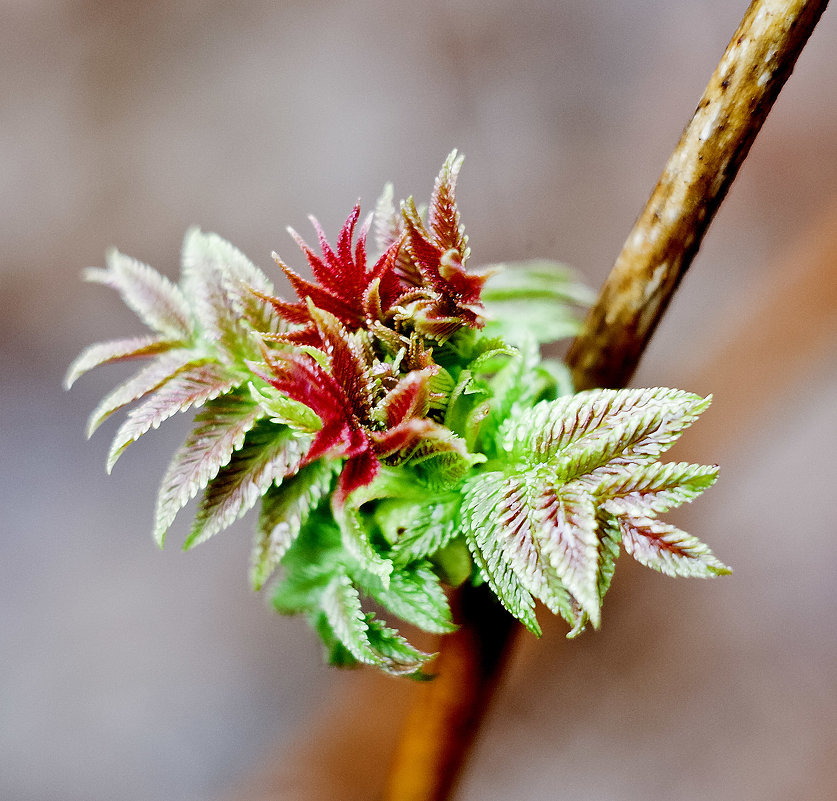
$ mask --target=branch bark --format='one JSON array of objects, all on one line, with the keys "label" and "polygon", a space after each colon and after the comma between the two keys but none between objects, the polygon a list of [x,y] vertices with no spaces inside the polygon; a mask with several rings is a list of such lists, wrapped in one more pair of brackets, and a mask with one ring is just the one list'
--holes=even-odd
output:
[{"label": "branch bark", "polygon": [[[568,357],[577,388],[624,386],[632,375],[645,348],[768,113],[827,4],[827,0],[754,0],[727,48],[693,116],[617,260]],[[486,598],[468,599],[467,614],[459,616],[460,631],[443,639],[436,667],[440,675],[435,681],[420,687],[405,722],[385,801],[444,801],[450,797],[496,682],[515,629],[508,615],[497,616],[496,602]],[[463,589],[458,597],[468,598],[472,589]]]},{"label": "branch bark", "polygon": [[797,59],[826,6],[828,0],[755,0],[750,6],[717,67],[692,118],[670,158],[650,198],[627,239],[592,311],[567,356],[578,389],[623,386],[629,381],[646,346],[697,251],[710,224]]}]

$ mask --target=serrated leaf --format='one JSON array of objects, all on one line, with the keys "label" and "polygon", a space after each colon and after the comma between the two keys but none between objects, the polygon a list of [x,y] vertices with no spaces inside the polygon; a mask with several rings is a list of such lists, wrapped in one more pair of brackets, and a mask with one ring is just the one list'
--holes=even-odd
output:
[{"label": "serrated leaf", "polygon": [[192,530],[184,543],[184,550],[188,550],[227,527],[254,506],[275,480],[280,480],[297,472],[311,439],[298,437],[289,429],[260,419],[249,431],[241,448],[234,452],[228,464],[222,468],[208,486],[201,501]]},{"label": "serrated leaf", "polygon": [[275,328],[275,315],[269,306],[254,295],[248,287],[269,286],[267,280],[239,251],[216,235],[205,234],[197,229],[190,229],[184,240],[182,260],[183,288],[189,298],[203,338],[216,344],[224,361],[233,364],[258,355],[258,347],[252,331],[269,331]]},{"label": "serrated leaf", "polygon": [[428,563],[418,563],[408,567],[395,570],[389,575],[389,588],[372,590],[370,594],[380,604],[403,620],[417,626],[426,631],[437,633],[446,633],[455,629],[447,599],[438,577]]},{"label": "serrated leaf", "polygon": [[542,554],[551,564],[564,587],[569,591],[588,615],[595,628],[600,625],[600,601],[598,593],[599,562],[596,511],[591,495],[580,482],[571,482],[559,487],[546,483],[540,487],[537,496],[530,501],[535,515],[535,536],[539,542]]},{"label": "serrated leaf", "polygon": [[232,392],[207,402],[203,409],[195,416],[193,429],[184,443],[175,454],[164,476],[158,495],[155,515],[154,536],[158,544],[162,547],[166,533],[179,510],[213,479],[221,468],[228,463],[234,451],[241,448],[246,434],[263,414],[262,410],[239,392]]},{"label": "serrated leaf", "polygon": [[616,520],[610,515],[604,513],[599,510],[598,518],[600,543],[599,552],[599,565],[597,579],[597,589],[600,603],[602,602],[606,593],[610,588],[615,571],[615,564],[620,552],[621,537],[621,530]]},{"label": "serrated leaf", "polygon": [[503,447],[510,459],[532,464],[564,462],[562,470],[569,476],[585,474],[606,463],[650,463],[671,446],[681,434],[709,405],[711,397],[704,399],[691,393],[664,388],[653,389],[593,390],[539,403],[533,408],[516,415],[505,423],[500,431]]},{"label": "serrated leaf", "polygon": [[532,595],[524,587],[504,552],[502,541],[498,533],[503,529],[497,511],[506,493],[506,476],[499,472],[483,473],[465,483],[463,490],[462,515],[465,537],[475,561],[494,592],[507,610],[537,636],[542,632],[536,620]]},{"label": "serrated leaf", "polygon": [[419,678],[426,678],[418,673],[425,663],[434,658],[436,654],[428,654],[416,648],[409,643],[396,631],[386,626],[379,620],[372,618],[367,621],[368,628],[366,634],[370,646],[378,660],[378,666],[389,674],[397,676],[415,676]]},{"label": "serrated leaf", "polygon": [[462,262],[467,260],[467,241],[455,200],[455,186],[465,157],[454,149],[447,157],[436,180],[428,209],[428,225],[435,237],[437,244],[444,250],[453,249],[462,254]]},{"label": "serrated leaf", "polygon": [[334,463],[319,460],[303,467],[293,476],[283,481],[280,485],[270,487],[263,497],[251,562],[250,580],[254,590],[259,590],[274,571],[299,534],[312,512],[323,500],[331,489],[336,472]]},{"label": "serrated leaf", "polygon": [[642,516],[663,513],[684,503],[690,502],[716,481],[718,473],[718,465],[707,466],[682,463],[656,463],[620,469],[606,474],[595,489],[596,495],[604,501],[603,508],[613,515],[635,515]]},{"label": "serrated leaf", "polygon": [[368,664],[380,664],[381,660],[375,653],[370,645],[367,632],[368,628],[366,617],[362,610],[359,593],[346,574],[337,574],[325,589],[321,598],[322,609],[331,628],[338,639],[358,661]]},{"label": "serrated leaf", "polygon": [[358,510],[348,505],[339,506],[332,504],[335,519],[340,529],[342,542],[345,549],[357,562],[360,568],[378,577],[386,589],[389,585],[389,581],[394,566],[391,560],[383,557],[373,548],[363,519]]},{"label": "serrated leaf", "polygon": [[482,450],[489,455],[494,455],[497,451],[498,432],[507,419],[514,419],[533,404],[537,397],[538,383],[534,378],[533,374],[539,363],[540,357],[539,348],[533,338],[520,339],[518,350],[489,382],[490,396],[489,408],[484,417],[483,425],[484,435],[481,439]]},{"label": "serrated leaf", "polygon": [[340,533],[331,515],[317,509],[308,518],[283,558],[281,564],[281,578],[274,585],[272,591],[272,602],[276,610],[284,615],[300,612],[314,612],[320,609],[320,596],[336,574],[345,571],[341,566],[341,560],[344,556]]},{"label": "serrated leaf", "polygon": [[393,543],[392,557],[396,564],[403,565],[410,561],[431,556],[446,545],[460,533],[459,510],[462,502],[459,491],[440,495],[436,494],[425,498],[421,501],[393,499],[379,503],[374,515],[387,540]]},{"label": "serrated leaf", "polygon": [[314,433],[322,428],[322,421],[316,413],[303,403],[291,399],[271,387],[258,388],[250,381],[249,388],[253,399],[273,421],[287,426],[303,433]]},{"label": "serrated leaf", "polygon": [[642,564],[671,576],[680,576],[704,578],[731,573],[730,569],[715,558],[710,549],[696,538],[671,525],[652,518],[635,518],[619,518],[619,523],[622,533],[622,543],[626,551]]},{"label": "serrated leaf", "polygon": [[506,341],[515,344],[533,336],[539,343],[554,342],[577,334],[582,320],[581,311],[592,303],[596,296],[577,280],[569,268],[559,263],[546,261],[532,261],[499,265],[489,265],[486,269],[492,273],[483,289],[482,299],[487,311],[486,333],[499,333]]},{"label": "serrated leaf", "polygon": [[85,271],[86,280],[105,284],[117,290],[125,302],[147,326],[168,340],[189,340],[192,333],[191,316],[188,304],[180,289],[165,277],[149,266],[111,248],[107,254],[108,270],[92,268]]},{"label": "serrated leaf", "polygon": [[64,379],[64,385],[66,389],[70,389],[77,379],[93,368],[104,364],[157,355],[176,346],[181,343],[161,339],[153,336],[143,336],[96,343],[85,348],[71,364]]},{"label": "serrated leaf", "polygon": [[111,446],[107,462],[107,471],[110,472],[118,459],[127,447],[145,433],[178,412],[183,412],[194,406],[198,406],[230,390],[236,383],[220,365],[209,363],[192,366],[177,373],[157,389],[150,399],[130,412],[128,417],[119,429]]},{"label": "serrated leaf", "polygon": [[116,411],[154,391],[186,368],[203,363],[199,356],[192,351],[177,349],[162,354],[132,377],[118,386],[99,403],[88,419],[86,434],[89,438],[104,420]]}]

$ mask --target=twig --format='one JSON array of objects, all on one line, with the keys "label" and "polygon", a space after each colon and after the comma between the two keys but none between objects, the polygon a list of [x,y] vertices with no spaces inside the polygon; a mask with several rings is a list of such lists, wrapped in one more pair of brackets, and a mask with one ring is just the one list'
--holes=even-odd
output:
[{"label": "twig", "polygon": [[826,6],[828,0],[755,0],[747,11],[713,75],[692,118],[670,158],[655,189],[628,238],[600,294],[567,358],[578,389],[593,387],[622,387],[629,381],[648,342],[697,251],[707,229],[797,59]]},{"label": "twig", "polygon": [[[703,97],[615,265],[568,356],[577,387],[621,387],[630,379],[643,351],[700,244],[709,225],[795,62],[826,6],[828,0],[755,0],[750,6],[711,79]],[[411,711],[407,717],[385,801],[444,801],[449,798],[483,715],[514,630],[505,614],[505,627],[496,629],[496,604],[483,597],[470,610],[458,632],[443,639],[436,666],[440,678],[419,688]]]},{"label": "twig", "polygon": [[390,775],[384,801],[443,801],[450,796],[483,717],[509,651],[509,645],[518,626],[485,585],[476,588],[465,585],[451,595],[454,616],[461,626],[457,631],[442,637],[439,654],[434,664],[435,680],[418,687],[402,729],[402,734]]}]

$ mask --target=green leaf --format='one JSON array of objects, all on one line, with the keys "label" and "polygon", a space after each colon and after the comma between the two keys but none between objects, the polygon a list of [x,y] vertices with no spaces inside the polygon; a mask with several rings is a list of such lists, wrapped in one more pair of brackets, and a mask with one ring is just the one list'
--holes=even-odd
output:
[{"label": "green leaf", "polygon": [[[577,610],[573,596],[590,606],[595,617],[598,604],[591,591],[591,579],[595,588],[596,554],[595,530],[592,535],[593,545],[591,552],[589,532],[565,531],[567,509],[580,504],[571,491],[567,498],[558,498],[554,487],[540,475],[523,473],[510,475],[494,474],[481,487],[490,492],[482,514],[469,524],[478,526],[477,534],[470,539],[473,548],[481,549],[484,563],[495,566],[493,572],[501,577],[510,572],[523,590],[542,601],[554,613],[560,614],[573,626],[577,620]],[[508,583],[516,593],[516,586],[507,579],[495,579],[489,574],[489,581],[497,584]],[[516,594],[506,607],[515,615]],[[473,479],[473,485],[484,478]]]},{"label": "green leaf", "polygon": [[338,572],[346,572],[341,563],[344,556],[340,533],[331,515],[321,511],[314,511],[310,515],[281,561],[281,578],[275,584],[272,591],[272,602],[275,609],[282,614],[291,614],[299,612],[315,612],[321,609],[320,600],[322,593]]},{"label": "green leaf", "polygon": [[158,495],[155,515],[154,536],[159,545],[163,545],[165,535],[179,510],[217,475],[219,469],[228,463],[233,452],[241,448],[246,434],[263,414],[262,410],[240,392],[234,391],[206,403],[205,407],[195,416],[194,427],[184,443],[175,454],[165,474]]},{"label": "green leaf", "polygon": [[405,621],[413,624],[426,631],[437,633],[446,633],[455,629],[446,596],[439,579],[427,562],[412,565],[406,568],[394,570],[389,577],[389,587],[385,589],[377,589],[371,592],[372,597],[385,608]]},{"label": "green leaf", "polygon": [[90,268],[83,273],[86,280],[104,284],[118,291],[125,302],[147,326],[166,339],[187,341],[191,339],[192,331],[191,314],[186,299],[179,288],[153,268],[111,248],[107,254],[108,270]]},{"label": "green leaf", "polygon": [[498,432],[506,420],[518,416],[532,405],[538,397],[540,383],[534,374],[540,360],[539,348],[532,338],[521,339],[519,349],[488,383],[488,389],[491,397],[489,409],[485,416],[482,429],[485,433],[480,442],[482,450],[490,457],[497,454],[497,443]]},{"label": "green leaf", "polygon": [[250,577],[254,590],[259,590],[269,578],[297,537],[313,510],[317,508],[330,491],[336,474],[336,463],[319,460],[301,468],[295,475],[268,489],[262,501],[257,532],[252,555]]},{"label": "green leaf", "polygon": [[195,365],[178,372],[157,389],[150,399],[130,412],[127,418],[118,430],[110,449],[107,462],[107,469],[109,473],[124,450],[150,429],[159,427],[160,423],[179,412],[183,412],[194,406],[199,406],[227,392],[235,385],[236,381],[229,378],[226,370],[215,364],[209,363]]},{"label": "green leaf", "polygon": [[258,403],[272,421],[282,424],[302,433],[314,433],[322,428],[322,421],[316,413],[303,403],[288,398],[270,386],[258,388],[251,382],[248,383],[249,388],[254,402]]},{"label": "green leaf", "polygon": [[380,664],[381,660],[370,645],[367,633],[368,629],[367,619],[362,610],[359,593],[347,575],[341,573],[335,576],[324,590],[321,599],[322,609],[330,626],[338,640],[342,643],[352,656],[360,662],[373,665]]},{"label": "green leaf", "polygon": [[710,549],[696,538],[673,526],[652,518],[639,518],[620,518],[619,523],[622,533],[622,542],[626,551],[642,564],[669,575],[704,578],[732,573],[730,569],[715,558]]},{"label": "green leaf", "polygon": [[290,429],[260,419],[247,434],[242,447],[234,452],[230,461],[209,484],[204,494],[192,529],[183,546],[186,551],[227,527],[254,506],[275,480],[280,480],[297,472],[310,443],[310,439],[297,437]]},{"label": "green leaf", "polygon": [[557,486],[547,481],[538,487],[537,495],[531,499],[530,506],[535,517],[535,536],[539,542],[542,555],[548,560],[563,585],[573,596],[588,615],[595,628],[600,625],[600,601],[598,591],[599,561],[599,542],[597,531],[596,509],[591,495],[580,481]]},{"label": "green leaf", "polygon": [[83,350],[70,366],[64,380],[65,389],[70,389],[77,379],[93,368],[104,364],[157,355],[181,344],[151,336],[143,336],[98,343],[89,346]]},{"label": "green leaf", "polygon": [[392,556],[396,564],[403,565],[415,559],[421,559],[432,555],[445,546],[460,533],[459,513],[461,504],[460,492],[450,492],[442,494],[428,492],[421,501],[394,499],[380,502],[375,511],[375,519],[388,541],[393,543]]},{"label": "green leaf", "polygon": [[503,426],[500,435],[504,449],[511,460],[529,464],[549,463],[569,477],[585,474],[605,464],[650,463],[671,446],[681,434],[711,402],[711,396],[705,399],[691,393],[665,388],[650,389],[594,390],[539,403],[533,409],[517,414]]},{"label": "green leaf", "polygon": [[194,352],[178,348],[160,355],[131,378],[119,385],[100,402],[89,417],[86,432],[89,438],[106,418],[116,411],[154,391],[183,370],[204,363],[200,356]]},{"label": "green leaf", "polygon": [[607,473],[596,488],[596,495],[603,500],[603,508],[613,515],[643,515],[663,513],[684,503],[690,502],[716,481],[718,473],[718,465],[706,466],[682,463],[659,463],[623,468]]},{"label": "green leaf", "polygon": [[386,626],[380,621],[370,617],[367,622],[368,627],[366,633],[369,644],[378,661],[378,666],[387,673],[397,676],[412,676],[419,679],[427,677],[420,673],[421,669],[426,662],[434,658],[435,654],[428,654],[419,650],[410,644],[396,631]]},{"label": "green leaf", "polygon": [[340,529],[343,546],[348,553],[358,564],[361,569],[378,577],[386,589],[389,585],[389,581],[393,568],[392,560],[383,557],[373,548],[364,519],[360,512],[347,504],[339,508],[332,504],[335,519]]},{"label": "green leaf", "polygon": [[617,522],[612,516],[604,513],[600,508],[598,518],[600,544],[599,551],[599,567],[597,579],[597,587],[600,604],[602,602],[606,593],[611,585],[615,569],[615,564],[620,552],[621,536],[621,530]]},{"label": "green leaf", "polygon": [[580,329],[581,311],[592,303],[596,296],[577,280],[569,268],[559,263],[547,261],[532,261],[499,265],[489,265],[486,270],[493,273],[486,283],[481,296],[487,312],[486,333],[499,334],[508,342],[517,344],[532,336],[540,343],[549,343],[576,335]]},{"label": "green leaf", "polygon": [[505,475],[498,472],[482,474],[466,483],[463,489],[462,516],[466,540],[476,563],[492,589],[506,609],[532,632],[539,636],[541,632],[535,616],[533,599],[505,554],[501,536],[504,530],[504,526],[498,514],[498,509],[504,500],[507,488]]},{"label": "green leaf", "polygon": [[250,287],[268,294],[272,294],[272,286],[265,276],[238,250],[218,236],[191,229],[186,235],[183,248],[183,291],[190,299],[203,339],[216,344],[222,357],[227,363],[240,365],[246,358],[257,358],[260,352],[253,331],[275,331],[278,327],[278,321],[272,307],[255,296]]}]

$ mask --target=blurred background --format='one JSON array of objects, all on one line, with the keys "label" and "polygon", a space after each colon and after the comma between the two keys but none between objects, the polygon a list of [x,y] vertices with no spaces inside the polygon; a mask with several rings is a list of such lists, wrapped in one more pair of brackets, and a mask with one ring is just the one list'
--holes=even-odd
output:
[{"label": "blurred background", "polygon": [[[571,263],[597,288],[603,280],[746,7],[744,0],[537,2],[481,0],[267,2],[4,0],[0,5],[0,448],[0,797],[12,801],[182,801],[374,799],[380,789],[410,685],[364,672],[342,673],[322,666],[319,644],[303,622],[275,617],[246,583],[252,521],[248,519],[186,556],[178,550],[188,513],[162,553],[149,537],[156,486],[187,425],[174,420],[130,449],[109,479],[103,465],[116,419],[85,443],[85,416],[127,371],[102,367],[65,394],[60,384],[69,361],[89,342],[140,331],[140,325],[108,289],[81,284],[79,273],[113,245],[176,278],[182,234],[192,223],[223,235],[272,274],[271,249],[299,267],[303,263],[284,227],[310,232],[305,215],[316,213],[332,237],[359,196],[370,210],[384,182],[424,200],[447,151],[458,146],[467,156],[458,195],[473,249],[472,264],[543,256]],[[460,790],[462,801],[588,799],[826,800],[837,796],[837,575],[834,456],[837,438],[837,15],[826,14],[781,96],[635,378],[636,385],[671,385],[717,396],[713,407],[687,435],[672,458],[722,463],[719,485],[673,520],[707,542],[736,572],[713,582],[671,580],[621,560],[600,631],[568,643],[561,624],[546,620],[544,640],[522,637]]]}]

